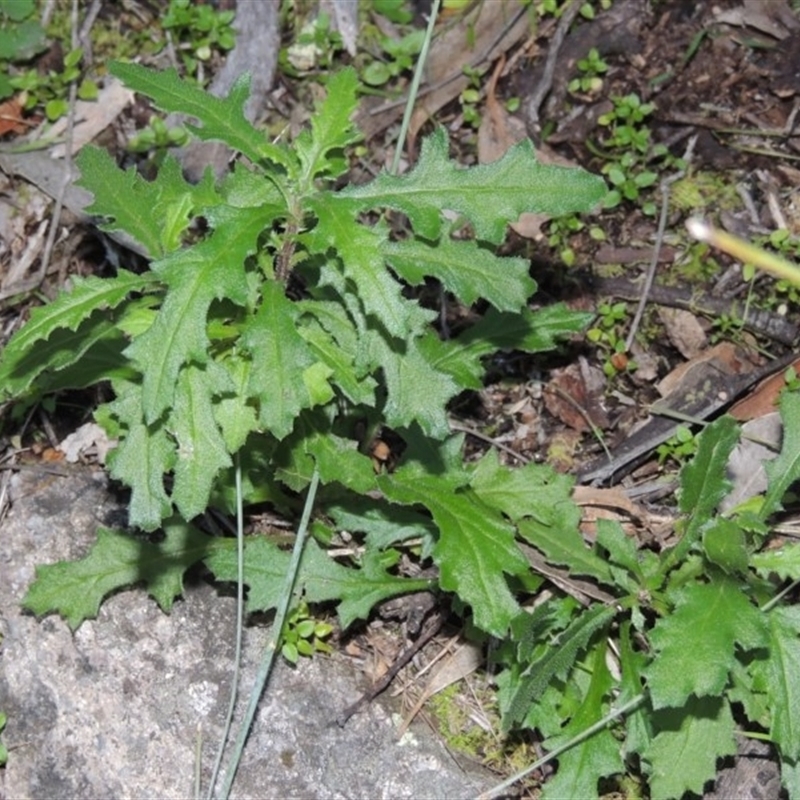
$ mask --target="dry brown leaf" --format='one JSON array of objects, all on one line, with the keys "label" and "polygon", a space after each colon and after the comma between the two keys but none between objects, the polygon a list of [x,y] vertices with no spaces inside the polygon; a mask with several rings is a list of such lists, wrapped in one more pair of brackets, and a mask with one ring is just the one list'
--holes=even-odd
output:
[{"label": "dry brown leaf", "polygon": [[[602,508],[612,510],[623,511],[627,517],[639,520],[644,519],[647,515],[645,509],[632,501],[622,490],[615,488],[606,488],[587,486],[576,486],[573,490],[573,499],[577,505],[584,507]],[[618,514],[617,519],[623,516]]]},{"label": "dry brown leaf", "polygon": [[707,345],[707,337],[705,331],[695,315],[687,310],[662,306],[658,306],[658,313],[671,342],[685,358],[692,359],[699,355]]},{"label": "dry brown leaf", "polygon": [[545,387],[544,402],[548,411],[568,426],[578,431],[587,431],[592,426],[606,428],[609,424],[608,414],[603,404],[606,380],[602,370],[589,364],[582,356],[578,361],[562,369],[553,370],[551,379]]},{"label": "dry brown leaf", "polygon": [[647,527],[644,523],[647,517],[647,512],[628,498],[623,491],[613,488],[603,488],[587,486],[576,486],[573,491],[573,499],[582,509],[580,528],[582,534],[586,540],[592,542],[596,539],[598,519],[618,522],[627,536],[639,537]]},{"label": "dry brown leaf", "polygon": [[29,125],[22,116],[23,108],[19,96],[16,96],[0,104],[0,136],[10,133],[21,134],[25,133],[28,129]]},{"label": "dry brown leaf", "polygon": [[[768,377],[755,386],[748,395],[735,403],[731,408],[729,412],[731,416],[740,421],[752,420],[770,414],[776,410],[780,393],[785,386],[785,369]],[[800,372],[800,358],[791,365],[795,372]]]},{"label": "dry brown leaf", "polygon": [[741,503],[765,491],[768,483],[764,463],[775,458],[780,446],[783,427],[779,412],[772,409],[772,412],[747,422],[742,426],[742,437],[730,456],[727,469],[728,477],[732,480],[733,488],[720,505],[720,513],[731,510]]},{"label": "dry brown leaf", "polygon": [[470,83],[464,72],[464,67],[490,63],[506,52],[529,33],[529,21],[526,14],[518,14],[519,8],[517,0],[494,0],[487,3],[480,3],[438,36],[430,53],[426,69],[426,84],[435,88],[420,99],[411,120],[409,135],[412,141],[424,124],[445,105],[457,97]]},{"label": "dry brown leaf", "polygon": [[486,98],[486,112],[483,116],[478,131],[477,150],[479,163],[486,164],[496,161],[503,157],[510,147],[525,138],[524,124],[519,120],[512,119],[503,106],[496,99],[496,86],[505,64],[505,57],[501,56],[494,70],[487,89]]},{"label": "dry brown leaf", "polygon": [[699,354],[689,361],[677,367],[658,383],[656,387],[659,393],[664,397],[680,392],[689,372],[693,373],[699,369],[717,370],[728,375],[738,375],[746,373],[752,370],[754,366],[741,349],[728,342],[722,342]]},{"label": "dry brown leaf", "polygon": [[[134,92],[123,85],[119,80],[112,77],[100,91],[95,101],[77,101],[75,109],[75,123],[72,139],[72,155],[76,153],[113,122],[134,98]],[[48,136],[58,137],[65,133],[67,124],[67,116],[58,120],[48,131]],[[52,158],[64,158],[66,148],[64,144],[58,144],[52,148],[51,154]]]}]

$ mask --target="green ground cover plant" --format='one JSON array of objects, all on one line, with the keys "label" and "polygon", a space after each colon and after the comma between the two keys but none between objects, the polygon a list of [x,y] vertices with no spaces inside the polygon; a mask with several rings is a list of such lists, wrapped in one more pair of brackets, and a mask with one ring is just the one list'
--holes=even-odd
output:
[{"label": "green ground cover plant", "polygon": [[46,49],[46,35],[44,30],[35,18],[35,0],[0,0],[0,101],[12,95],[15,89],[11,82],[9,73],[11,63],[24,62]]},{"label": "green ground cover plant", "polygon": [[192,0],[171,0],[161,22],[162,27],[171,33],[176,42],[176,48],[187,74],[200,78],[200,64],[209,61],[214,53],[223,53],[233,48],[235,43],[235,35],[232,25],[235,14],[233,10],[218,11],[211,5],[193,3]]},{"label": "green ground cover plant", "polygon": [[82,71],[80,65],[83,53],[80,48],[71,50],[64,55],[63,66],[60,70],[50,69],[45,74],[34,68],[26,69],[25,65],[34,57],[48,48],[47,34],[36,19],[36,4],[31,0],[6,0],[0,3],[0,100],[20,92],[25,111],[41,106],[48,120],[53,121],[64,115],[68,109],[67,95],[70,84],[76,81],[78,98],[91,101],[97,97],[98,90],[95,82],[85,77],[81,79]]},{"label": "green ground cover plant", "polygon": [[[210,539],[187,524],[211,505],[233,510],[232,455],[241,458],[246,503],[269,502],[291,515],[316,465],[329,490],[324,504],[332,524],[347,518],[352,529],[366,532],[368,546],[356,570],[329,559],[321,548],[334,533],[318,528],[306,552],[307,600],[341,599],[339,614],[344,627],[388,595],[429,587],[430,580],[407,581],[391,573],[398,542],[422,536],[424,553],[443,564],[442,588],[457,592],[485,630],[501,636],[518,607],[504,576],[529,570],[513,543],[514,532],[496,508],[489,528],[475,527],[486,500],[467,490],[472,476],[461,466],[461,438],[450,436],[446,403],[464,389],[481,387],[482,358],[500,349],[544,350],[588,322],[587,315],[556,306],[531,313],[525,303],[536,287],[524,259],[496,257],[491,248],[503,239],[507,223],[525,210],[566,213],[589,208],[602,198],[603,182],[585,172],[539,165],[527,143],[517,147],[497,164],[464,170],[448,160],[446,135],[440,130],[425,142],[417,168],[404,178],[382,174],[370,184],[333,191],[325,187],[347,169],[343,149],[359,138],[348,120],[355,107],[356,75],[347,70],[332,79],[328,99],[292,146],[270,144],[241,114],[248,87],[241,82],[226,100],[213,99],[170,72],[160,74],[118,63],[112,71],[165,110],[187,113],[203,122],[196,134],[229,142],[257,166],[251,170],[241,164],[217,187],[209,176],[196,186],[184,183],[176,162],[168,159],[154,183],[117,169],[106,152],[88,148],[79,159],[83,183],[95,193],[94,211],[131,232],[155,259],[149,272],[81,281],[53,304],[38,311],[4,351],[0,374],[5,391],[20,396],[110,379],[116,398],[98,410],[97,416],[120,442],[110,461],[111,474],[131,487],[130,524],[146,532],[165,526],[168,540],[157,547],[106,530],[98,541],[106,569],[115,547],[124,564],[138,550],[141,564],[173,548],[173,568],[154,567],[150,589],[165,608],[179,592],[182,569],[202,557],[221,579],[229,578],[229,541]],[[453,339],[441,340],[430,325],[436,313],[405,297],[402,284],[417,285],[430,275],[468,304],[483,298],[493,306],[480,323]],[[49,586],[56,606],[74,625],[95,612],[103,594],[133,576],[106,570],[94,593],[44,576],[31,598]],[[403,466],[391,475],[377,475],[355,430],[377,431],[387,425],[404,438]],[[250,609],[272,607],[274,578],[283,574],[283,553],[264,539],[252,542],[250,559],[269,568],[250,588]],[[404,238],[392,237],[385,217],[369,225],[360,221],[364,212],[389,208],[406,214],[410,223]],[[475,238],[453,236],[441,209],[455,210],[471,223]],[[567,496],[567,483],[546,471],[537,480],[556,495]],[[197,216],[211,231],[190,246],[183,242]],[[461,526],[474,530],[475,548],[462,548]],[[408,508],[392,515],[373,495]],[[416,510],[426,506],[440,530]],[[487,461],[483,469],[499,476],[504,471]]]},{"label": "green ground cover plant", "polygon": [[[182,591],[185,570],[201,560],[221,582],[237,579],[237,542],[206,533],[201,519],[209,509],[235,512],[237,466],[245,505],[267,504],[296,520],[304,493],[322,483],[300,565],[292,627],[297,651],[324,648],[324,632],[301,604],[333,603],[342,629],[367,616],[376,603],[400,593],[430,589],[449,595],[473,636],[494,643],[503,729],[534,729],[560,762],[542,797],[597,797],[603,781],[633,773],[647,780],[652,798],[680,797],[714,777],[718,758],[735,752],[737,730],[775,742],[789,794],[800,794],[799,684],[793,666],[800,657],[800,615],[778,586],[800,579],[800,546],[765,551],[770,521],[800,470],[800,396],[787,392],[780,403],[786,432],[782,452],[768,467],[769,488],[757,505],[723,516],[716,511],[729,489],[725,466],[739,436],[736,422],[722,417],[700,434],[695,458],[683,468],[676,541],[666,548],[641,547],[613,522],[601,522],[591,545],[581,536],[571,479],[540,463],[509,470],[492,450],[474,463],[464,463],[462,438],[448,426],[447,403],[463,391],[481,388],[485,358],[503,349],[539,353],[590,324],[590,316],[556,304],[533,312],[527,304],[536,287],[525,259],[496,254],[509,224],[525,211],[563,215],[590,210],[606,195],[604,181],[581,170],[541,165],[526,141],[492,164],[463,169],[449,158],[446,134],[440,129],[423,141],[417,165],[403,177],[384,172],[364,185],[342,185],[350,149],[360,139],[351,122],[359,79],[351,69],[333,75],[309,128],[290,143],[272,143],[246,121],[247,78],[237,83],[227,98],[215,98],[175,74],[117,62],[111,71],[162,110],[192,116],[195,136],[227,142],[243,156],[223,180],[186,184],[176,161],[168,156],[152,183],[118,167],[104,150],[84,149],[78,160],[84,186],[94,193],[93,212],[134,237],[153,259],[146,271],[79,279],[53,303],[34,311],[0,357],[0,391],[24,407],[60,390],[109,383],[114,395],[95,415],[119,444],[108,459],[111,475],[130,487],[129,521],[133,532],[103,529],[83,560],[41,566],[23,604],[37,614],[59,612],[73,628],[94,615],[108,592],[139,583],[168,611]],[[251,612],[279,607],[291,555],[268,536],[252,535],[244,543],[244,577]],[[412,289],[433,278],[463,304],[486,304],[480,319],[451,338],[441,338],[432,324],[438,312],[419,303]],[[374,435],[389,429],[398,441],[395,469],[376,469],[368,451]],[[408,577],[397,568],[403,553],[438,566],[438,578]],[[342,529],[356,536],[350,557],[328,556]],[[562,591],[545,593],[541,565],[562,575]]]}]

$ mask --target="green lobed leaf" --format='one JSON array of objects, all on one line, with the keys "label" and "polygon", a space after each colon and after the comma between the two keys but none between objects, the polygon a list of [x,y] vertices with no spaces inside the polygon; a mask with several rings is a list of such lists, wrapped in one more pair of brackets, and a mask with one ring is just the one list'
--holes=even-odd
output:
[{"label": "green lobed leaf", "polygon": [[590,576],[606,584],[613,586],[615,582],[607,562],[588,547],[580,534],[577,523],[580,517],[573,503],[565,501],[557,504],[552,510],[553,516],[551,524],[543,525],[532,519],[521,520],[518,524],[518,529],[521,536],[544,554],[550,563],[567,566],[571,573]]},{"label": "green lobed leaf", "polygon": [[362,557],[360,567],[356,569],[342,566],[326,554],[313,540],[308,540],[303,558],[301,578],[305,587],[306,597],[310,602],[322,602],[332,600],[340,600],[337,611],[342,628],[346,629],[357,619],[366,619],[373,607],[384,600],[399,594],[433,589],[436,584],[435,580],[405,578],[390,574],[387,570],[396,564],[398,553],[387,558],[385,553],[374,550],[367,550]]},{"label": "green lobed leaf", "polygon": [[679,708],[659,711],[653,716],[654,727],[659,731],[643,756],[648,768],[651,800],[672,800],[683,797],[689,791],[701,796],[705,783],[716,776],[717,759],[736,754],[735,724],[729,705],[724,699],[715,697],[691,698]]},{"label": "green lobed leaf", "polygon": [[793,798],[800,796],[800,762],[795,760],[781,758],[780,766],[781,778],[781,783],[786,792],[786,797]]},{"label": "green lobed leaf", "polygon": [[765,550],[759,553],[750,556],[750,564],[761,576],[768,578],[773,572],[782,580],[790,580],[794,581],[800,579],[800,544],[787,542],[778,548]]},{"label": "green lobed leaf", "polygon": [[402,297],[401,285],[394,279],[386,268],[381,248],[385,232],[357,224],[350,209],[335,202],[337,196],[326,192],[309,200],[309,205],[318,218],[317,227],[304,236],[303,240],[312,252],[325,255],[332,247],[340,257],[344,277],[350,282],[343,290],[350,295],[357,286],[356,295],[366,314],[370,315],[393,337],[403,340],[422,332],[435,316],[434,312],[426,311],[417,303]]},{"label": "green lobed leaf", "polygon": [[246,329],[242,337],[243,346],[251,352],[252,368],[248,385],[248,394],[257,400],[259,407],[259,420],[276,438],[281,439],[289,434],[300,411],[331,398],[331,394],[318,400],[310,390],[307,380],[308,372],[317,362],[307,343],[297,330],[299,311],[285,295],[283,285],[276,282],[268,282],[263,285],[261,307]]},{"label": "green lobed leaf", "polygon": [[610,561],[624,568],[639,581],[644,581],[643,571],[639,559],[638,549],[633,537],[626,535],[618,521],[605,519],[597,519],[597,528],[596,543],[608,552]]},{"label": "green lobed leaf", "polygon": [[413,469],[402,468],[390,475],[378,476],[378,484],[389,501],[407,505],[423,504],[430,512],[440,534],[434,549],[434,559],[440,569],[440,584],[443,589],[456,593],[463,601],[471,606],[476,624],[480,629],[499,637],[504,636],[511,620],[520,610],[508,586],[505,575],[523,574],[529,571],[529,564],[514,541],[514,529],[497,513],[481,501],[472,491],[450,476],[424,475]]},{"label": "green lobed leaf", "polygon": [[[338,614],[343,628],[348,627],[356,618],[366,618],[374,605],[389,597],[408,592],[420,591],[432,588],[433,582],[429,580],[401,578],[388,573],[381,554],[375,551],[366,551],[361,568],[349,568],[338,563],[319,547],[313,539],[309,539],[304,546],[296,588],[307,602],[339,601]],[[249,586],[247,606],[249,612],[272,610],[280,601],[290,556],[263,537],[248,538],[245,548],[245,583]],[[226,544],[210,555],[205,562],[219,580],[235,580],[237,573],[235,541],[223,540]]]},{"label": "green lobed leaf", "polygon": [[780,401],[780,411],[783,424],[783,440],[780,455],[764,464],[768,480],[768,488],[759,515],[763,520],[782,508],[782,501],[791,484],[800,479],[800,395],[796,392],[783,392]]},{"label": "green lobed leaf", "polygon": [[[26,354],[22,356],[13,371],[20,376],[19,381],[12,377],[5,380],[5,389],[12,396],[20,398],[34,391],[38,395],[64,388],[77,388],[110,378],[126,371],[126,362],[122,352],[128,341],[124,337],[107,318],[107,312],[99,311],[92,313],[75,331],[63,330],[57,335],[37,344]],[[0,363],[0,374],[4,371]]]},{"label": "green lobed leaf", "polygon": [[409,174],[397,177],[384,172],[368,184],[346,188],[336,196],[360,211],[384,207],[396,209],[406,214],[417,234],[430,241],[440,239],[444,210],[462,213],[473,223],[477,239],[497,244],[503,240],[507,226],[525,212],[547,213],[553,216],[589,211],[600,202],[607,190],[603,180],[582,170],[542,164],[537,160],[531,142],[527,139],[509,149],[501,159],[490,164],[462,168],[448,158],[448,143],[446,131],[440,128],[423,141],[418,163]]},{"label": "green lobed leaf", "polygon": [[417,423],[425,434],[436,439],[442,439],[451,434],[446,412],[447,403],[462,389],[448,375],[438,372],[427,360],[416,339],[409,339],[402,343],[393,341],[391,345],[375,334],[369,339],[375,346],[375,360],[381,365],[386,388],[386,403],[384,409],[387,424],[393,428],[405,428]]},{"label": "green lobed leaf", "polygon": [[[72,290],[61,293],[51,304],[32,310],[30,321],[12,337],[0,355],[0,386],[5,395],[20,395],[28,390],[35,379],[47,368],[62,368],[77,360],[77,351],[89,347],[90,341],[85,347],[81,346],[86,336],[82,331],[65,346],[64,339],[71,338],[62,334],[57,338],[50,339],[57,330],[78,332],[80,327],[95,311],[115,308],[133,292],[145,289],[153,280],[152,274],[139,275],[120,269],[116,277],[104,279],[93,277],[73,279]],[[54,362],[55,353],[67,353],[69,358]],[[104,332],[110,332],[110,324],[103,325]],[[47,340],[47,347],[41,346]]]},{"label": "green lobed leaf", "polygon": [[307,433],[304,437],[304,446],[307,453],[312,456],[319,470],[321,482],[326,483],[336,482],[360,494],[365,494],[376,489],[375,473],[371,459],[359,451],[355,441],[341,437],[329,432],[316,431]]},{"label": "green lobed leaf", "polygon": [[164,539],[157,544],[109,529],[99,528],[96,542],[85,558],[75,561],[36,567],[36,579],[29,588],[22,602],[23,606],[38,615],[55,611],[61,615],[74,631],[84,620],[96,617],[101,602],[110,592],[141,582],[164,611],[169,611],[175,598],[183,592],[183,573],[193,564],[206,556],[211,539],[189,525],[176,519],[164,526]]},{"label": "green lobed leaf", "polygon": [[153,424],[172,403],[179,372],[183,365],[192,360],[199,364],[206,363],[209,344],[206,328],[208,308],[213,300],[226,298],[243,307],[248,301],[249,289],[244,267],[245,259],[255,251],[257,239],[264,226],[264,210],[257,208],[219,210],[214,217],[215,229],[210,236],[198,244],[170,255],[152,265],[152,269],[167,283],[169,290],[153,325],[133,342],[125,353],[138,363],[143,373],[143,408],[146,421]]},{"label": "green lobed leaf", "polygon": [[780,747],[781,757],[796,762],[800,757],[800,675],[798,669],[800,662],[800,607],[776,607],[766,615],[769,641],[769,655],[763,669],[772,717],[770,728],[770,737]]},{"label": "green lobed leaf", "polygon": [[314,355],[331,370],[335,384],[354,405],[374,406],[376,381],[371,377],[361,377],[354,363],[353,350],[342,347],[315,319],[297,328],[299,333],[309,346]]},{"label": "green lobed leaf", "polygon": [[610,623],[616,614],[616,609],[600,605],[596,605],[582,613],[570,624],[568,628],[552,639],[544,655],[528,665],[509,694],[506,707],[501,709],[502,717],[502,728],[506,732],[525,719],[530,708],[545,691],[556,676],[565,680],[580,653],[585,649],[596,632]]},{"label": "green lobed leaf", "polygon": [[534,312],[524,308],[519,314],[501,313],[491,307],[480,321],[454,339],[442,341],[432,334],[421,338],[419,345],[426,358],[436,370],[443,371],[454,377],[462,388],[481,389],[484,370],[482,359],[501,350],[518,350],[534,353],[547,351],[555,348],[559,339],[578,332],[591,321],[592,315],[567,309],[563,304],[556,304]]},{"label": "green lobed leaf", "polygon": [[175,69],[160,71],[151,70],[136,64],[113,61],[109,68],[112,74],[132,89],[151,98],[156,106],[166,111],[186,114],[197,119],[203,124],[199,127],[189,124],[189,129],[203,140],[221,140],[254,162],[267,159],[288,169],[296,163],[289,150],[272,144],[245,118],[244,107],[249,96],[250,78],[245,74],[238,79],[226,98],[218,98],[208,93],[189,80],[182,80]]},{"label": "green lobed leaf", "polygon": [[167,425],[177,444],[177,458],[174,471],[174,482],[171,495],[172,500],[183,517],[188,520],[203,513],[207,508],[213,484],[219,471],[231,465],[232,461],[214,415],[214,400],[223,392],[232,388],[226,372],[212,360],[205,369],[191,364],[184,368],[179,375],[173,408]]},{"label": "green lobed leaf", "polygon": [[466,304],[470,305],[483,298],[501,311],[518,312],[536,289],[536,283],[529,276],[529,262],[524,258],[499,257],[472,240],[456,240],[444,236],[433,245],[418,239],[383,243],[382,250],[385,259],[398,274],[412,285],[422,284],[427,276],[438,279],[446,289]]},{"label": "green lobed leaf", "polygon": [[[634,648],[631,633],[631,620],[624,620],[620,626],[619,651],[621,678],[620,693],[617,704],[622,705],[640,695],[643,689],[643,670],[647,659],[644,653]],[[623,754],[627,756],[634,753],[640,755],[646,750],[652,739],[652,731],[651,716],[646,704],[643,704],[625,716],[625,738]]]},{"label": "green lobed leaf", "polygon": [[767,671],[763,668],[769,655],[768,650],[763,650],[754,653],[752,658],[746,658],[747,663],[742,663],[742,659],[738,659],[731,674],[731,685],[726,691],[725,695],[731,704],[740,704],[745,716],[750,724],[759,725],[768,731],[772,717],[770,706],[770,700],[767,693]]},{"label": "green lobed leaf", "polygon": [[484,349],[477,347],[462,347],[458,339],[443,340],[434,332],[429,332],[418,340],[418,347],[424,358],[435,371],[451,376],[462,389],[472,389],[479,390],[483,388],[483,377],[485,373],[485,368],[482,358],[490,352],[491,348]]},{"label": "green lobed leaf", "polygon": [[[532,517],[546,527],[555,524],[564,516],[555,510],[559,503],[572,504],[571,491],[574,482],[571,477],[559,474],[550,465],[530,464],[512,469],[501,465],[496,450],[490,449],[477,463],[469,483],[478,496],[490,506],[499,509],[514,523],[525,517]],[[580,519],[580,511],[575,507],[575,529]]]},{"label": "green lobed leaf", "polygon": [[337,177],[347,166],[347,161],[340,156],[335,162],[328,157],[332,150],[340,150],[362,138],[350,119],[357,108],[358,102],[356,93],[359,85],[358,76],[354,69],[346,68],[331,76],[326,83],[327,97],[315,110],[311,117],[311,132],[305,130],[298,136],[293,144],[301,165],[302,181],[310,182],[314,177],[324,174],[329,177]]},{"label": "green lobed leaf", "polygon": [[234,164],[232,169],[223,176],[219,184],[219,193],[227,205],[237,208],[264,207],[279,207],[285,210],[286,201],[283,192],[283,187],[276,181],[269,179],[275,177],[270,174],[255,170],[251,166],[246,166],[241,160],[237,160]]},{"label": "green lobed leaf", "polygon": [[109,454],[108,463],[112,477],[122,481],[130,487],[132,492],[128,510],[130,525],[150,531],[160,527],[162,520],[172,513],[172,504],[164,488],[164,476],[174,465],[176,455],[174,444],[161,425],[148,426],[142,421],[141,390],[138,385],[130,384],[124,393],[106,407],[126,430],[117,447]]},{"label": "green lobed leaf", "polygon": [[337,483],[359,494],[366,494],[376,489],[375,475],[372,460],[359,450],[355,440],[341,437],[332,431],[331,424],[324,411],[304,412],[298,416],[291,434],[282,441],[273,463],[277,467],[278,477],[297,492],[309,484],[315,468],[319,470],[320,481],[324,484]]},{"label": "green lobed leaf", "polygon": [[100,311],[93,314],[76,332],[64,332],[42,344],[35,347],[34,352],[38,354],[47,373],[37,377],[35,387],[38,394],[52,393],[68,389],[78,389],[121,378],[134,379],[138,374],[123,355],[129,341],[116,325],[106,319],[108,313]]},{"label": "green lobed leaf", "polygon": [[681,489],[679,497],[679,508],[684,513],[690,515],[689,523],[683,538],[690,541],[696,540],[701,528],[712,518],[718,505],[730,491],[732,485],[727,476],[727,465],[732,451],[739,439],[739,428],[737,423],[732,417],[723,416],[706,427],[699,436],[697,454],[684,467],[681,472]]},{"label": "green lobed leaf", "polygon": [[251,361],[237,355],[218,363],[228,374],[227,384],[232,388],[230,392],[224,391],[213,405],[212,411],[221,431],[225,447],[229,453],[235,453],[243,447],[250,433],[256,430],[258,426],[255,409],[248,402],[246,389],[250,379]]},{"label": "green lobed leaf", "polygon": [[[542,800],[560,800],[564,798],[579,798],[587,800],[598,797],[598,784],[601,779],[626,771],[620,753],[619,743],[607,727],[558,756],[558,768],[555,776],[545,783],[541,796]],[[544,747],[551,750],[588,729],[605,717],[607,701],[614,683],[605,662],[607,644],[603,641],[597,644],[591,658],[592,672],[590,684],[581,705],[560,734],[545,741]]]},{"label": "green lobed leaf", "polygon": [[384,502],[363,496],[354,496],[328,507],[327,511],[339,529],[351,532],[362,532],[366,534],[366,542],[370,548],[383,549],[393,544],[416,538],[431,540],[435,534],[435,528],[430,519],[414,509],[391,507]]},{"label": "green lobed leaf", "polygon": [[143,179],[133,166],[125,171],[119,169],[107,150],[93,146],[83,147],[75,160],[82,174],[77,183],[94,194],[94,203],[85,209],[87,213],[109,218],[113,221],[100,225],[101,229],[108,231],[123,230],[139,243],[152,259],[164,255],[161,239],[162,220],[152,212],[158,201],[158,186]]},{"label": "green lobed leaf", "polygon": [[725,579],[709,584],[691,584],[680,590],[674,611],[669,616],[660,618],[651,632],[650,640],[656,652],[652,662],[645,671],[653,708],[682,707],[691,694],[700,697],[721,695],[729,681],[729,675],[736,657],[736,647],[746,650],[765,646],[767,641],[766,622],[763,615],[749,600],[738,583]]},{"label": "green lobed leaf", "polygon": [[708,559],[729,574],[743,574],[747,572],[749,560],[745,532],[735,521],[720,517],[707,524],[703,529],[702,533],[704,550]]},{"label": "green lobed leaf", "polygon": [[521,313],[503,313],[491,308],[480,321],[466,331],[459,338],[464,347],[478,348],[484,347],[487,353],[499,350],[519,350],[531,353],[544,352],[554,349],[562,338],[581,331],[592,321],[593,315],[589,313],[570,309],[561,302],[533,311],[524,308]]}]

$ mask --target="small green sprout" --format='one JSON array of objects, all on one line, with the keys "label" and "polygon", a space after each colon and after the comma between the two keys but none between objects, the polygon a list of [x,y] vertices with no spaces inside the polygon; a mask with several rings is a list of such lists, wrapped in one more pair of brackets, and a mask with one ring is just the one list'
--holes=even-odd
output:
[{"label": "small green sprout", "polygon": [[331,66],[337,53],[345,49],[340,33],[332,29],[329,15],[321,12],[316,18],[303,25],[294,42],[287,48],[283,48],[279,55],[279,63],[282,71],[291,77],[300,77],[318,69],[326,69]]},{"label": "small green sprout", "polygon": [[697,451],[697,437],[686,425],[679,425],[676,430],[675,434],[665,442],[658,446],[656,450],[659,464],[662,465],[669,459],[671,459],[681,466],[694,456]]},{"label": "small green sprout", "polygon": [[311,615],[307,604],[303,602],[288,616],[282,635],[283,642],[281,650],[283,657],[292,664],[296,664],[300,656],[310,657],[319,652],[330,654],[333,648],[324,641],[332,632],[333,628],[329,623],[315,619]]},{"label": "small green sprout", "polygon": [[15,0],[15,2],[0,3],[0,100],[10,97],[15,91],[10,79],[10,65],[27,61],[47,48],[46,33],[36,19],[36,5],[33,0]]},{"label": "small green sprout", "polygon": [[608,356],[603,366],[603,373],[610,378],[622,372],[636,370],[636,363],[627,357],[625,338],[623,332],[628,320],[628,312],[626,303],[619,302],[614,304],[602,303],[598,309],[598,318],[595,325],[587,331],[586,336],[589,341],[599,346]]},{"label": "small green sprout", "polygon": [[469,80],[469,84],[461,93],[459,97],[461,105],[464,122],[471,127],[476,128],[480,125],[481,119],[481,115],[478,105],[480,101],[481,94],[480,89],[482,81],[483,71],[466,65],[463,69],[464,74]]},{"label": "small green sprout", "polygon": [[131,152],[140,153],[147,152],[151,150],[163,150],[170,147],[180,147],[187,143],[189,135],[186,129],[182,127],[174,127],[168,128],[161,117],[153,116],[148,125],[131,138],[128,143],[128,148]]},{"label": "small green sprout", "polygon": [[[9,82],[13,89],[26,93],[25,109],[29,110],[43,104],[48,120],[55,121],[66,113],[69,105],[67,97],[70,83],[81,78],[80,62],[83,54],[81,48],[69,52],[64,58],[64,68],[62,72],[51,70],[44,76],[33,68],[11,78]],[[84,79],[79,84],[77,94],[81,100],[96,100],[98,93],[97,85],[91,80]]]},{"label": "small green sprout", "polygon": [[367,64],[360,74],[362,81],[370,87],[381,87],[403,72],[412,70],[425,38],[425,30],[418,29],[398,39],[382,36],[379,43],[382,51],[382,58],[374,60]]},{"label": "small green sprout", "polygon": [[197,77],[201,63],[207,62],[215,52],[223,52],[233,49],[235,42],[235,35],[232,24],[235,15],[235,11],[216,11],[211,5],[199,4],[190,0],[171,0],[161,24],[165,30],[171,31],[181,58],[188,74]]},{"label": "small green sprout", "polygon": [[[637,201],[642,191],[651,188],[658,179],[658,172],[651,168],[652,162],[659,161],[661,166],[675,166],[680,168],[684,166],[680,160],[672,157],[665,146],[652,144],[652,134],[644,121],[655,109],[654,103],[643,103],[636,93],[613,99],[613,109],[599,117],[598,123],[608,131],[601,141],[602,150],[591,147],[596,154],[608,161],[601,171],[607,175],[612,188],[603,203],[606,208],[617,207],[623,200]],[[643,212],[651,216],[656,213],[656,204],[650,199],[641,204]]]},{"label": "small green sprout", "polygon": [[[576,260],[576,254],[570,243],[570,239],[579,232],[585,229],[586,225],[578,215],[558,217],[548,221],[548,243],[550,247],[558,251],[559,259],[567,266],[573,266]],[[589,230],[590,237],[596,240],[604,239],[604,232],[596,226],[591,226]]]},{"label": "small green sprout", "polygon": [[411,23],[413,19],[413,15],[408,9],[405,0],[372,0],[372,10],[377,14],[384,17],[393,23],[402,25]]},{"label": "small green sprout", "polygon": [[800,377],[794,367],[795,366],[791,366],[785,370],[784,377],[785,385],[782,391],[787,392],[795,392],[800,391]]},{"label": "small green sprout", "polygon": [[577,67],[581,75],[573,79],[568,85],[569,91],[575,94],[581,93],[588,94],[598,93],[602,89],[603,81],[600,76],[608,71],[608,64],[602,59],[597,48],[592,47],[586,57],[577,61]]},{"label": "small green sprout", "polygon": [[[535,6],[537,14],[541,16],[552,15],[559,18],[568,4],[568,0],[542,0]],[[584,19],[591,20],[595,18],[596,14],[596,9],[599,5],[600,10],[606,10],[610,8],[612,4],[612,0],[600,0],[599,3],[588,1],[582,4],[579,13]]]}]

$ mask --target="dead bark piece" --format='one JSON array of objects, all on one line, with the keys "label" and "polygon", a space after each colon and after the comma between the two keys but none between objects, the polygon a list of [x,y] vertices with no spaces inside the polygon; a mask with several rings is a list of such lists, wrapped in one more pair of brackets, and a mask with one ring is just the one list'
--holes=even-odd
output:
[{"label": "dead bark piece", "polygon": [[[662,305],[683,308],[712,317],[724,314],[734,319],[742,319],[744,328],[792,347],[800,335],[800,330],[796,324],[786,317],[759,309],[745,309],[744,301],[713,296],[711,292],[697,293],[689,286],[665,286],[654,284],[651,288],[649,295],[652,302]],[[594,282],[595,291],[600,296],[611,296],[626,300],[638,300],[641,294],[641,284],[637,281],[632,281],[626,278],[596,278]]]},{"label": "dead bark piece", "polygon": [[578,478],[581,483],[596,483],[618,479],[629,472],[658,446],[673,435],[682,418],[707,419],[776,368],[788,365],[794,356],[774,362],[765,368],[753,368],[743,352],[728,343],[722,343],[708,352],[701,358],[680,367],[659,385],[659,390],[666,395],[652,407],[653,415],[615,450],[611,458],[603,456],[580,471]]}]

